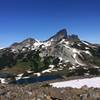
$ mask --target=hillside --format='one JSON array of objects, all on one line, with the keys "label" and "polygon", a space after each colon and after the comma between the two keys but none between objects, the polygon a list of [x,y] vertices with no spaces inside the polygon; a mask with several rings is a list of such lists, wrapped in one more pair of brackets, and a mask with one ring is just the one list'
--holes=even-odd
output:
[{"label": "hillside", "polygon": [[0,49],[0,66],[1,76],[3,76],[5,74],[10,77],[9,75],[10,73],[12,77],[29,77],[40,76],[53,75],[69,77],[70,76],[81,76],[100,75],[100,45],[96,44],[93,44],[86,41],[82,41],[78,36],[73,34],[71,35],[69,35],[66,29],[62,29],[53,36],[48,39],[44,41],[39,41],[35,39],[31,38],[28,38],[18,43],[14,43],[10,46],[7,48]]}]

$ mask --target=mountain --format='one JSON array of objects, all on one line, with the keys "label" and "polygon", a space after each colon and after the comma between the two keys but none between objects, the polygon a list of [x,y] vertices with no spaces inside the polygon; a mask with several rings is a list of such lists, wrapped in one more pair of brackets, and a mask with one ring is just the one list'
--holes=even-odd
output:
[{"label": "mountain", "polygon": [[23,41],[19,43],[15,43],[10,46],[11,50],[19,52],[17,51],[21,50],[25,48],[29,48],[28,49],[37,41],[35,39],[29,38],[27,39],[26,39]]},{"label": "mountain", "polygon": [[55,41],[59,41],[64,38],[67,38],[67,33],[66,29],[63,29],[61,30],[54,35],[55,36],[50,37],[47,41],[51,41],[49,40]]},{"label": "mountain", "polygon": [[10,47],[2,49],[0,49],[0,67],[1,71],[6,72],[14,73],[19,74],[27,71],[28,70],[32,71],[35,73],[33,74],[38,76],[43,75],[63,75],[67,76],[84,75],[99,75],[100,73],[100,45],[96,44],[88,43],[90,42],[80,40],[78,36],[74,34],[70,35],[68,33],[66,29],[62,29],[53,36],[48,39],[45,41],[39,41],[35,39],[29,38],[21,42],[12,44]]}]

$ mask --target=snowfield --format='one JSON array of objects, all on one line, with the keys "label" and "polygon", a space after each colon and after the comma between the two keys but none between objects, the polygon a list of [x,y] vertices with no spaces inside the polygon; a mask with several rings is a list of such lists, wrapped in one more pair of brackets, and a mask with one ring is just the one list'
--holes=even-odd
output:
[{"label": "snowfield", "polygon": [[95,78],[90,78],[80,79],[67,81],[60,82],[50,83],[51,86],[58,88],[62,88],[69,87],[76,88],[80,88],[84,86],[87,86],[89,89],[91,87],[96,88],[100,88],[100,77],[93,77]]}]

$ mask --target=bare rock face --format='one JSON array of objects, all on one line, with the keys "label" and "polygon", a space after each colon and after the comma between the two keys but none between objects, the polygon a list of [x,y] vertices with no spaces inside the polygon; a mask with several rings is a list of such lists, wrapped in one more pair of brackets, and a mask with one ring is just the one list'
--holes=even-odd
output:
[{"label": "bare rock face", "polygon": [[67,30],[65,29],[63,29],[61,30],[55,34],[55,35],[48,39],[48,41],[52,40],[55,41],[59,41],[64,38],[67,38]]}]

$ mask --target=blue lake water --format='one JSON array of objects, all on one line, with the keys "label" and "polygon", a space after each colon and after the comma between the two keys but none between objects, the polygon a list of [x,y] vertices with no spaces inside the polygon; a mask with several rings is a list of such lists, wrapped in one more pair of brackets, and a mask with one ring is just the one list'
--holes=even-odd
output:
[{"label": "blue lake water", "polygon": [[38,82],[49,81],[50,80],[61,79],[61,77],[59,76],[41,76],[39,77],[33,77],[25,79],[20,79],[15,82],[18,84],[26,84]]}]

